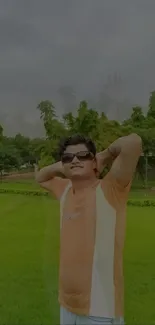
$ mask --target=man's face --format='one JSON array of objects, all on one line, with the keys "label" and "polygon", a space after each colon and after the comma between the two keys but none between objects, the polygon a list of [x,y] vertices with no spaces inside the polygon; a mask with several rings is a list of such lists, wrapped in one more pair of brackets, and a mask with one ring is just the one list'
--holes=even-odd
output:
[{"label": "man's face", "polygon": [[62,160],[63,165],[65,174],[67,178],[74,179],[78,178],[77,179],[81,178],[83,179],[87,179],[93,176],[94,174],[94,170],[96,167],[96,161],[94,156],[93,158],[93,153],[92,155],[84,144],[79,144],[77,145],[71,145],[67,147],[63,155]]}]

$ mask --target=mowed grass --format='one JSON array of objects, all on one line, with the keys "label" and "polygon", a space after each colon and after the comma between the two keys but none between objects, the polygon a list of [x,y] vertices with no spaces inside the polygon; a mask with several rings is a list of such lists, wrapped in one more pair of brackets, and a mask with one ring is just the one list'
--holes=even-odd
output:
[{"label": "mowed grass", "polygon": [[[42,197],[33,197],[21,195],[0,194],[0,323],[12,325],[39,325],[37,324],[52,325],[59,324],[59,306],[57,301],[58,291],[59,238],[59,208],[58,203],[50,198]],[[154,208],[144,208],[129,207],[127,217],[127,232],[124,256],[125,290],[125,316],[127,324],[155,324],[155,310],[154,306],[155,298],[155,260],[154,256],[155,246],[155,212]]]},{"label": "mowed grass", "polygon": [[0,306],[0,324],[18,325],[30,324],[34,325],[43,324],[58,324],[59,320],[57,297],[58,269],[59,251],[59,212],[57,202],[51,200],[43,197],[39,198],[26,196],[0,194],[0,205],[1,209],[0,218]]},{"label": "mowed grass", "polygon": [[40,187],[35,181],[31,180],[27,180],[29,181],[22,180],[17,182],[16,180],[16,182],[12,180],[13,181],[7,182],[9,181],[4,181],[0,182],[0,188],[4,188],[20,190],[40,190]]}]

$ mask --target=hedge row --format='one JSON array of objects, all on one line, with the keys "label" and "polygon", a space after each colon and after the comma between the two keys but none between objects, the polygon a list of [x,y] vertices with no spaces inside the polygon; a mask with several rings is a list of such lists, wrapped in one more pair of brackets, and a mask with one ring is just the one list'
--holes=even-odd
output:
[{"label": "hedge row", "polygon": [[[41,191],[37,190],[24,190],[8,189],[0,188],[0,193],[5,194],[18,194],[32,196],[48,196],[48,192]],[[155,200],[128,200],[127,204],[130,206],[145,207],[149,207],[155,206]]]},{"label": "hedge row", "polygon": [[21,190],[0,188],[0,193],[5,194],[19,194],[23,195],[36,196],[48,196],[48,192],[41,191],[37,190]]},{"label": "hedge row", "polygon": [[144,207],[151,207],[155,206],[155,200],[128,200],[127,205],[131,206]]}]

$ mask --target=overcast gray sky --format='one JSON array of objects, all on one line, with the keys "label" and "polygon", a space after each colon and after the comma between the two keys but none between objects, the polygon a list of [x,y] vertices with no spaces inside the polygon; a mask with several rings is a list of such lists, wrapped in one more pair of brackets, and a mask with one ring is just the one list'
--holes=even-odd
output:
[{"label": "overcast gray sky", "polygon": [[56,0],[0,0],[0,114],[6,110],[8,115],[14,116],[15,111],[20,111],[30,118],[35,116],[35,108],[41,99],[54,99],[57,89],[63,85],[72,85],[80,99],[95,95],[99,92],[99,85],[105,81],[109,73],[119,72],[124,80],[129,98],[135,103],[146,105],[148,101],[149,92],[155,88],[155,44],[154,40],[155,24],[155,0]]}]

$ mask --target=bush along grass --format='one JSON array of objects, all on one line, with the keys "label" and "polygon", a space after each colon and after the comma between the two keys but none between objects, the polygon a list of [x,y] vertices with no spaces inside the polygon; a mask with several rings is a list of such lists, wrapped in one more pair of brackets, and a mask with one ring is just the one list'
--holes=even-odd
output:
[{"label": "bush along grass", "polygon": [[[17,194],[31,196],[44,196],[48,197],[49,196],[48,192],[36,190],[26,190],[7,188],[0,188],[0,193],[3,194]],[[129,199],[127,203],[127,205],[131,206],[144,207],[151,207],[155,206],[155,200],[139,200]]]},{"label": "bush along grass", "polygon": [[39,190],[41,191],[37,190],[20,190],[14,189],[0,188],[0,193],[3,194],[18,194],[32,196],[48,196],[48,192],[46,192]]},{"label": "bush along grass", "polygon": [[155,200],[139,200],[141,201],[135,200],[128,200],[127,204],[130,206],[145,207],[151,207],[155,206]]}]

